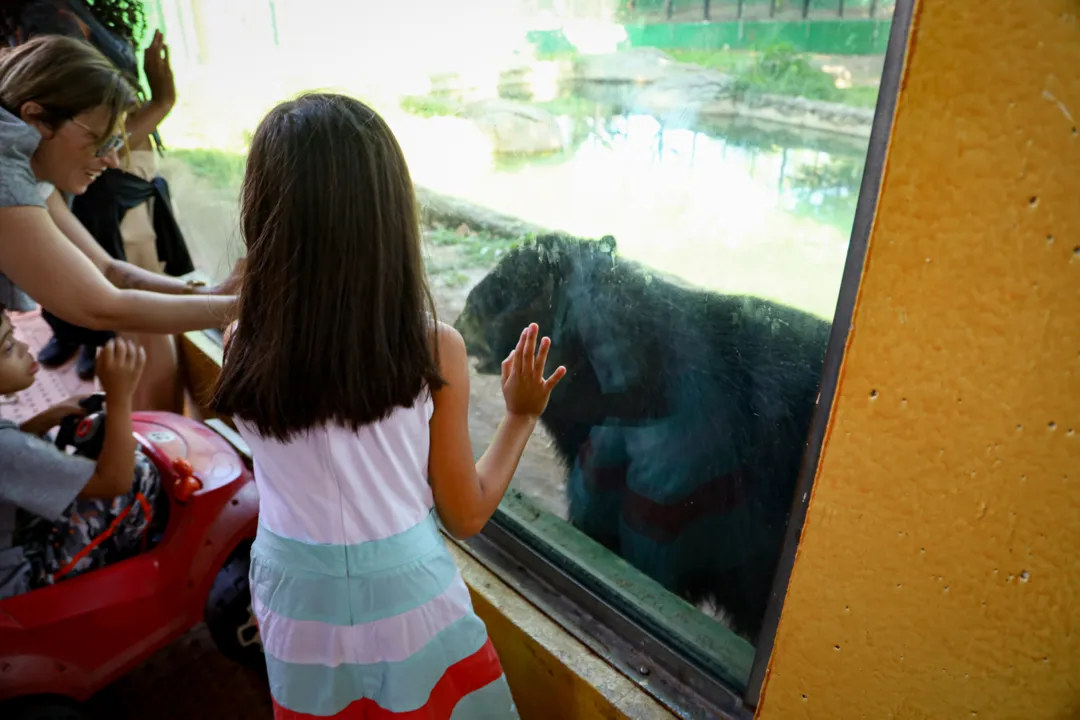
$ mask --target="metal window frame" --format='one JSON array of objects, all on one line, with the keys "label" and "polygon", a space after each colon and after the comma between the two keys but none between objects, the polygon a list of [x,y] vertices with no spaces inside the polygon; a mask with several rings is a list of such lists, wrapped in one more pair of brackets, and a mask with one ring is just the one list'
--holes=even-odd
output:
[{"label": "metal window frame", "polygon": [[885,169],[888,148],[907,55],[908,38],[912,25],[916,0],[897,0],[894,13],[859,196],[833,323],[827,346],[818,404],[812,420],[803,461],[788,524],[784,545],[774,581],[770,603],[766,611],[746,697],[747,703],[756,706],[759,701],[797,551],[798,542],[802,532],[827,429],[839,383],[840,369],[852,323],[861,278]]},{"label": "metal window frame", "polygon": [[738,693],[687,660],[658,633],[652,632],[582,583],[544,553],[530,545],[526,533],[515,527],[515,523],[498,512],[480,535],[457,544],[567,632],[588,647],[678,717],[692,719],[752,720],[753,712]]}]

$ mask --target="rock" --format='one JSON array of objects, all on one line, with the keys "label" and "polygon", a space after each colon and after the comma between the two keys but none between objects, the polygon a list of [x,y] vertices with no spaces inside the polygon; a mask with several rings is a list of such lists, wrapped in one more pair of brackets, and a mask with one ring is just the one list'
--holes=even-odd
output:
[{"label": "rock", "polygon": [[667,75],[672,66],[679,65],[669,56],[657,48],[641,47],[619,52],[585,56],[574,63],[573,74],[576,80],[595,82],[628,83],[652,83]]},{"label": "rock", "polygon": [[460,73],[454,72],[432,74],[429,78],[429,94],[437,96],[445,96],[459,99],[467,96],[473,88],[465,80]]},{"label": "rock", "polygon": [[422,220],[426,224],[450,227],[466,225],[471,232],[484,232],[497,237],[514,239],[551,232],[551,229],[529,223],[518,218],[505,215],[462,199],[439,193],[417,184],[415,190]]},{"label": "rock", "polygon": [[505,99],[528,100],[532,99],[533,93],[533,68],[527,65],[508,68],[500,73],[497,88],[497,95]]},{"label": "rock", "polygon": [[563,133],[554,116],[546,111],[522,102],[505,99],[495,99],[473,103],[466,108],[465,115],[492,139],[497,154],[541,154],[561,151],[564,147]]},{"label": "rock", "polygon": [[710,105],[716,107],[725,104],[733,109],[738,87],[734,78],[716,71],[682,65],[669,71],[665,76],[643,89],[635,95],[633,104],[636,111],[662,116],[673,112],[700,111],[705,106]]},{"label": "rock", "polygon": [[864,137],[869,137],[874,115],[874,109],[856,107],[835,103],[781,95],[757,95],[749,94],[742,97],[738,114],[743,117],[782,123],[802,127]]}]

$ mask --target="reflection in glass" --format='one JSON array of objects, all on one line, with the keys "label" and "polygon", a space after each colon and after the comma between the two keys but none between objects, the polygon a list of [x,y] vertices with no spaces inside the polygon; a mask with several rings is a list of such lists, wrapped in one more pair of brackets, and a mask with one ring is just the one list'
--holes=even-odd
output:
[{"label": "reflection in glass", "polygon": [[[470,430],[476,450],[486,447],[503,412],[497,369],[523,325],[534,320],[554,339],[552,359],[570,369],[526,452],[504,513],[611,601],[735,686],[744,682],[774,574],[812,412],[861,180],[892,1],[846,0],[841,21],[836,0],[810,2],[808,20],[827,22],[808,47],[800,0],[710,0],[710,24],[702,24],[705,3],[657,0],[476,0],[345,5],[324,0],[238,0],[227,3],[161,0],[147,9],[171,41],[180,102],[163,131],[172,144],[164,165],[185,232],[202,270],[222,277],[238,253],[236,203],[248,133],[265,111],[283,97],[317,87],[364,97],[388,120],[404,149],[424,208],[428,269],[441,318],[461,330],[474,363]],[[740,36],[734,13],[774,23],[753,26],[756,39]]]}]

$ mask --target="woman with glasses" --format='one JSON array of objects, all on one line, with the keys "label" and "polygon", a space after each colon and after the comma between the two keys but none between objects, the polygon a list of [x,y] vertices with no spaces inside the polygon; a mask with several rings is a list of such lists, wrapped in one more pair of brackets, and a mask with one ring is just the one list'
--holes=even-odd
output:
[{"label": "woman with glasses", "polygon": [[[67,198],[73,214],[110,256],[154,273],[182,276],[195,270],[183,234],[174,216],[168,183],[158,172],[157,156],[161,148],[157,127],[175,105],[175,86],[162,33],[156,32],[143,58],[151,96],[130,112],[126,123],[127,142],[121,168],[109,168],[81,195]],[[6,22],[8,43],[15,46],[40,35],[56,34],[85,39],[101,51],[139,93],[139,66],[135,54],[146,25],[142,4],[131,0],[96,0],[92,6],[81,0],[16,0]],[[167,335],[131,338],[146,349],[149,361],[134,402],[141,409],[181,411],[183,402],[175,345]],[[111,339],[114,333],[91,330],[67,322],[46,310],[41,314],[54,332],[37,357],[42,367],[60,367],[76,356],[76,372],[84,381],[94,378],[96,351]]]},{"label": "woman with glasses", "polygon": [[139,333],[168,334],[222,326],[233,306],[237,272],[218,288],[207,289],[175,278],[159,275],[109,256],[74,216],[60,193],[81,194],[106,170],[120,166],[119,154],[125,147],[124,124],[126,113],[138,104],[135,89],[100,52],[84,41],[60,36],[42,36],[0,53],[0,303],[14,310],[32,310],[34,301],[68,323],[93,330]]}]

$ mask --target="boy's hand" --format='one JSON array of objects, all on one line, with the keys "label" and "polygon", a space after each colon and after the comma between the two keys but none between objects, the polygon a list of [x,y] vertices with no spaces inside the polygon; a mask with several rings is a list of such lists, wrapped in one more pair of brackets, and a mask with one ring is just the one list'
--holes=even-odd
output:
[{"label": "boy's hand", "polygon": [[99,350],[97,357],[97,375],[106,394],[106,403],[130,401],[141,377],[146,359],[145,349],[127,340],[115,337]]},{"label": "boy's hand", "polygon": [[24,422],[19,429],[23,431],[41,437],[53,428],[57,426],[68,416],[75,416],[82,417],[86,415],[86,411],[79,403],[88,396],[74,396],[53,406]]},{"label": "boy's hand", "polygon": [[72,416],[84,417],[87,413],[86,409],[82,407],[80,403],[86,400],[90,396],[84,395],[73,396],[64,401],[53,406],[48,411],[53,420],[53,424],[50,428],[59,424],[67,417]]},{"label": "boy's hand", "polygon": [[551,392],[566,373],[566,367],[560,366],[545,380],[543,374],[551,340],[545,336],[537,346],[538,326],[534,323],[523,330],[516,347],[503,362],[501,369],[502,389],[508,414],[535,418],[540,416],[546,408]]}]

